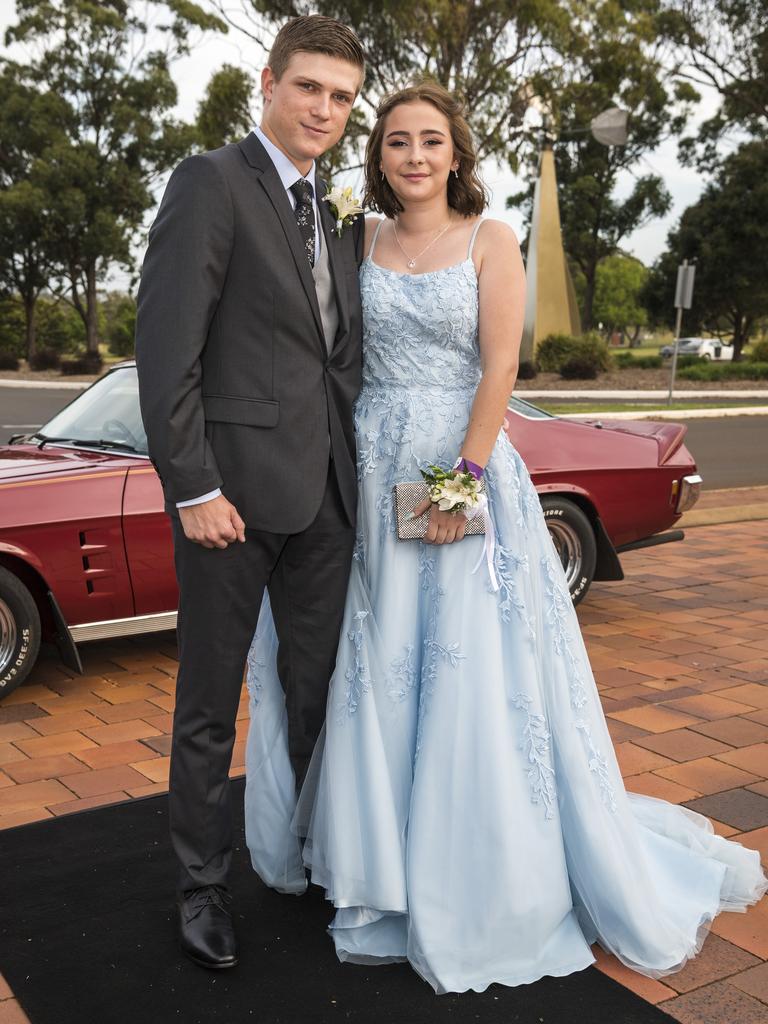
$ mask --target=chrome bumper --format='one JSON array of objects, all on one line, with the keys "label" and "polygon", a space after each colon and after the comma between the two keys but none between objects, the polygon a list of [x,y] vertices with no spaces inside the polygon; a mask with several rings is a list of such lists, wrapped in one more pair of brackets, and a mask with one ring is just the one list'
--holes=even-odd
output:
[{"label": "chrome bumper", "polygon": [[694,474],[683,477],[680,481],[675,480],[673,483],[672,496],[675,503],[675,513],[680,514],[689,510],[696,504],[699,498],[703,482],[702,477],[698,474]]}]

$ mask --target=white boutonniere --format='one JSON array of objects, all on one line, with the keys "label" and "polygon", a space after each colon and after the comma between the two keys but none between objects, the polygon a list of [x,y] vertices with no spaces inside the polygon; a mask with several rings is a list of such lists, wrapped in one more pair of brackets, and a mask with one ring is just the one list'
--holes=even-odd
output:
[{"label": "white boutonniere", "polygon": [[322,200],[329,203],[334,215],[336,223],[335,230],[340,239],[344,227],[351,225],[356,216],[363,213],[363,209],[358,198],[353,195],[351,187],[341,188],[332,186]]}]

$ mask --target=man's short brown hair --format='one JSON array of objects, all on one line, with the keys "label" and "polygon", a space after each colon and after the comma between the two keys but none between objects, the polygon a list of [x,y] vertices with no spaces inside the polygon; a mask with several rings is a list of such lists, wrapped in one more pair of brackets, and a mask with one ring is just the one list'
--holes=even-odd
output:
[{"label": "man's short brown hair", "polygon": [[323,54],[346,61],[358,67],[361,72],[361,85],[365,70],[364,54],[361,42],[351,29],[339,21],[322,15],[309,15],[292,18],[284,24],[277,34],[269,54],[267,62],[277,81],[281,79],[293,55],[299,51]]}]

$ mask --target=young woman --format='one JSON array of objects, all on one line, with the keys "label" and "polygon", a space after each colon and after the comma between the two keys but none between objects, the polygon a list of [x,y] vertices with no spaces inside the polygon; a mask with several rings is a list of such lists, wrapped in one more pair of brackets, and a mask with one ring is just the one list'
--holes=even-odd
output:
[{"label": "young woman", "polygon": [[[524,303],[524,271],[514,234],[504,223],[479,218],[486,204],[468,128],[455,99],[436,84],[419,84],[393,95],[381,105],[366,157],[366,204],[386,216],[366,224],[367,254],[360,275],[364,319],[363,386],[356,408],[359,489],[358,532],[341,641],[324,726],[295,815],[293,785],[285,749],[283,699],[274,668],[275,638],[265,614],[249,658],[252,721],[248,747],[247,832],[255,868],[266,882],[286,891],[304,890],[304,864],[338,910],[330,929],[340,959],[368,964],[407,960],[439,992],[485,989],[492,981],[514,986],[591,965],[594,940],[634,969],[656,978],[679,969],[700,947],[711,919],[721,910],[743,910],[766,890],[758,854],[715,835],[706,819],[683,808],[625,791],[565,580],[525,466],[500,429],[516,372]],[[490,521],[485,538],[464,536],[467,517],[432,506],[425,540],[397,540],[392,487],[420,480],[420,471],[434,464],[449,470],[457,460],[484,483]]]}]

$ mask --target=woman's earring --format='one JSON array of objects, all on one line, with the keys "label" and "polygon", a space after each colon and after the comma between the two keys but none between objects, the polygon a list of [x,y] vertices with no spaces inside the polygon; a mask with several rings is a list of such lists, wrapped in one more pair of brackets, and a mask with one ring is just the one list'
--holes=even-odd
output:
[{"label": "woman's earring", "polygon": [[384,180],[385,179],[385,175],[383,169],[380,169],[380,171],[381,179]]},{"label": "woman's earring", "polygon": [[453,171],[455,177],[457,178],[459,177],[458,168],[454,168]]}]

